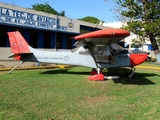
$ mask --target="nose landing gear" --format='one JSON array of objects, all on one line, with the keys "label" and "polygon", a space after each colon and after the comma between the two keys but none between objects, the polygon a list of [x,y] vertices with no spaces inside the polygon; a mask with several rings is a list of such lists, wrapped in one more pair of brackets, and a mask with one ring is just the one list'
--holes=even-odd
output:
[{"label": "nose landing gear", "polygon": [[131,73],[127,74],[127,77],[131,79],[134,78],[134,71],[137,70],[133,67],[131,67]]}]

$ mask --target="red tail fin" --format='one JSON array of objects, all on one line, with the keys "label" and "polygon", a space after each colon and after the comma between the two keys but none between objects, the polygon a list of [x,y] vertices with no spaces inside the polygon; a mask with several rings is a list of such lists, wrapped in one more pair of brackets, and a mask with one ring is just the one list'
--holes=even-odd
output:
[{"label": "red tail fin", "polygon": [[15,31],[17,32],[8,32],[9,39],[12,52],[13,53],[29,53],[30,51],[28,47],[29,46],[25,39],[23,37],[20,33],[21,32]]},{"label": "red tail fin", "polygon": [[21,59],[20,55],[17,54],[26,53],[30,53],[30,51],[28,47],[29,47],[28,43],[26,41],[20,33],[21,32],[17,31],[15,32],[8,32],[8,35],[10,43],[11,49],[13,54],[16,54],[19,55],[13,58],[17,60],[21,60]]}]

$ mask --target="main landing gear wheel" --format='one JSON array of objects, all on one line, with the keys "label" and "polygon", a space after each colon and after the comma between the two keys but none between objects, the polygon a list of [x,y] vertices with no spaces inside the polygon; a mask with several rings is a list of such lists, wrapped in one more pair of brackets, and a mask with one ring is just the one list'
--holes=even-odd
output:
[{"label": "main landing gear wheel", "polygon": [[89,76],[88,79],[94,81],[102,81],[106,78],[105,77],[100,68],[97,68],[97,70],[94,68],[93,68],[90,74],[93,76]]},{"label": "main landing gear wheel", "polygon": [[96,81],[104,81],[105,77],[104,75],[100,73],[101,74],[96,74],[88,77],[89,80]]},{"label": "main landing gear wheel", "polygon": [[128,73],[127,76],[128,78],[133,79],[134,77],[134,71],[137,70],[133,67],[131,67],[131,73]]}]

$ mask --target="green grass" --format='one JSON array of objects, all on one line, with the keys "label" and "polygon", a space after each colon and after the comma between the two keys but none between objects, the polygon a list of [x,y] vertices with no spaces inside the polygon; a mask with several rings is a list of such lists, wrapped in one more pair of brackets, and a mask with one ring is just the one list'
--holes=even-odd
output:
[{"label": "green grass", "polygon": [[118,119],[123,120],[152,120],[159,119],[160,113],[160,71],[149,71],[138,69],[136,71],[134,80],[128,80],[125,76],[129,70],[124,68],[118,69],[110,69],[108,75],[118,75],[121,77],[117,80],[96,81],[90,81],[86,78],[90,75],[89,74],[90,69],[82,67],[74,67],[67,69],[52,69],[30,70],[21,70],[13,71],[13,73],[9,74],[5,71],[0,71],[0,119],[9,120],[65,120],[63,119],[72,120],[114,120]]},{"label": "green grass", "polygon": [[145,62],[139,65],[144,66],[151,66],[156,67],[160,67],[160,63],[152,62]]}]

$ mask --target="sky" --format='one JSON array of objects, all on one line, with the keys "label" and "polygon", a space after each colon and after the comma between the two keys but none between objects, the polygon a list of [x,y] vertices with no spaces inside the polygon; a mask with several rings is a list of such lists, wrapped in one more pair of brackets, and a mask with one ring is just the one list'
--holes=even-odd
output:
[{"label": "sky", "polygon": [[0,2],[11,4],[15,4],[14,5],[26,8],[32,8],[32,5],[39,3],[40,4],[45,4],[43,3],[48,2],[52,8],[53,8],[57,11],[60,12],[64,10],[65,12],[66,17],[69,18],[75,19],[82,18],[89,16],[95,17],[99,19],[99,20],[103,20],[106,23],[111,22],[115,22],[117,21],[114,16],[113,12],[110,11],[111,8],[109,4],[103,0],[0,0]]}]

